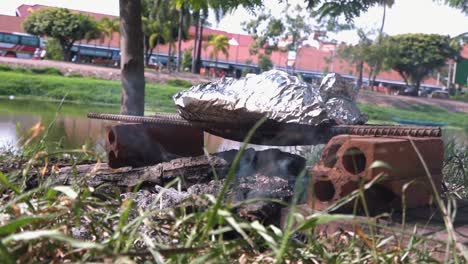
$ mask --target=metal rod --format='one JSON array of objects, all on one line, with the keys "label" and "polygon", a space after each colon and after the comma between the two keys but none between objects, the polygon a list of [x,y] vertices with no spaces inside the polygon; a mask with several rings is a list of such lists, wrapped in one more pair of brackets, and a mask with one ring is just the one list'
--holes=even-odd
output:
[{"label": "metal rod", "polygon": [[[408,126],[392,125],[336,125],[330,127],[328,131],[333,135],[345,134],[367,136],[401,136],[424,137],[442,137],[441,127]],[[218,123],[190,121],[186,120],[177,114],[158,113],[151,116],[134,116],[113,114],[89,113],[87,118],[135,123],[158,124],[163,124],[185,126],[193,126],[208,129],[218,128],[223,129],[230,129],[243,128],[241,130],[245,130],[245,125],[240,125],[236,127],[232,125]],[[301,126],[301,128],[307,128],[307,126]],[[302,130],[304,134],[308,130]],[[314,126],[309,126],[312,128],[317,128]]]}]

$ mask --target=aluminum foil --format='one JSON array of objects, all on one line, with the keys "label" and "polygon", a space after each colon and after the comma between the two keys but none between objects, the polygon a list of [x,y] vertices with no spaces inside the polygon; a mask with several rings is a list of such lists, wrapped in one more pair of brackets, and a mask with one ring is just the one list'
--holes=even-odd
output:
[{"label": "aluminum foil", "polygon": [[364,124],[368,119],[367,115],[361,113],[355,102],[358,92],[358,91],[351,82],[346,80],[337,73],[330,73],[323,78],[319,88],[323,101],[324,101],[328,119],[337,124],[344,124],[349,125],[360,124]]},{"label": "aluminum foil", "polygon": [[187,90],[177,93],[173,98],[182,117],[192,121],[216,122],[220,123],[238,125],[254,123],[267,114],[269,120],[280,123],[310,125],[316,126],[324,123],[331,124],[359,124],[367,121],[366,116],[361,114],[354,101],[357,91],[337,74],[329,74],[324,78],[320,87],[314,87],[285,72],[277,70],[271,70],[258,75],[252,75],[239,79],[225,77],[216,81],[194,86]]}]

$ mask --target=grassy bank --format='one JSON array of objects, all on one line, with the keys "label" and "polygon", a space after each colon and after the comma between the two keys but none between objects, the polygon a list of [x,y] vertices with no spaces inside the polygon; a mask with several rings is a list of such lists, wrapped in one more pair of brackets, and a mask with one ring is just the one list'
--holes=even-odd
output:
[{"label": "grassy bank", "polygon": [[[225,179],[223,189],[217,197],[202,195],[198,198],[188,197],[179,208],[159,208],[165,199],[163,193],[176,190],[163,190],[156,194],[149,186],[140,186],[145,195],[154,194],[154,201],[147,207],[141,207],[135,202],[137,195],[130,190],[104,184],[97,188],[87,187],[86,181],[78,180],[71,186],[54,186],[51,181],[56,175],[50,172],[59,165],[70,164],[74,166],[82,161],[97,159],[90,150],[84,149],[67,151],[42,148],[38,145],[30,145],[26,155],[16,156],[11,153],[0,153],[0,255],[1,263],[226,263],[437,263],[445,259],[447,263],[466,263],[468,251],[461,245],[454,245],[452,240],[439,242],[431,240],[430,236],[421,236],[408,225],[406,231],[400,228],[389,227],[370,217],[368,221],[359,220],[350,215],[320,212],[304,217],[297,214],[296,197],[289,203],[290,213],[285,216],[286,222],[283,228],[239,217],[235,208],[240,206],[222,198],[229,196],[235,168]],[[334,221],[356,227],[356,232],[340,231],[327,235],[318,231],[321,225]],[[359,203],[364,203],[364,189],[358,189],[342,200],[358,199]],[[170,183],[166,187],[182,188],[182,177]],[[451,209],[446,217],[447,221],[453,222]],[[93,168],[88,177],[93,177],[96,172]],[[453,162],[453,169],[460,171],[457,164]],[[367,230],[380,230],[377,234]],[[404,238],[400,232],[404,232],[408,235]],[[296,185],[297,191],[304,186]],[[241,203],[252,203],[251,199]],[[445,249],[447,253],[438,253]],[[70,178],[75,176],[71,171]]]},{"label": "grassy bank", "polygon": [[442,108],[433,107],[425,105],[424,106],[416,105],[409,108],[401,109],[400,108],[384,107],[376,105],[364,104],[359,104],[359,109],[369,115],[370,122],[375,123],[383,123],[394,122],[392,118],[397,118],[415,120],[419,120],[446,123],[449,127],[461,128],[468,131],[468,113],[457,113],[449,112]]},{"label": "grassy bank", "polygon": [[467,102],[468,104],[468,93],[464,93],[466,94],[460,95],[451,96],[451,99],[454,100],[465,102]]},{"label": "grassy bank", "polygon": [[[78,77],[69,77],[61,76],[60,72],[53,69],[31,69],[11,68],[3,66],[0,70],[0,96],[30,96],[61,100],[65,96],[68,101],[73,101],[85,103],[97,103],[120,104],[121,84],[117,81],[102,80],[90,78]],[[449,126],[468,130],[468,113],[452,113],[441,108],[417,105],[404,109],[395,108],[366,104],[359,104],[360,109],[368,114],[371,122],[376,123],[387,122],[393,122],[391,118],[396,118],[431,121],[438,122],[445,122]],[[172,80],[167,84],[146,84],[146,107],[152,109],[165,112],[172,112],[176,110],[172,99],[172,95],[181,90],[186,88],[188,84],[187,81],[179,80]]]},{"label": "grassy bank", "polygon": [[[121,85],[119,81],[100,80],[91,78],[73,77],[67,77],[56,74],[44,73],[37,73],[13,71],[2,71],[0,68],[0,96],[30,96],[47,98],[60,100],[66,95],[66,100],[84,103],[95,103],[120,104],[121,89]],[[172,95],[184,88],[167,84],[146,84],[145,94],[146,98],[146,107],[160,111],[170,112],[175,110],[172,99]]]}]

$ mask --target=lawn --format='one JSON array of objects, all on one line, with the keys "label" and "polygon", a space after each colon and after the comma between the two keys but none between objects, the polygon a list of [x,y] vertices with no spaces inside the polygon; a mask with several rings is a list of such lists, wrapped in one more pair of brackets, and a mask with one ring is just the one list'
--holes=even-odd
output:
[{"label": "lawn", "polygon": [[369,115],[369,122],[374,123],[394,123],[393,118],[397,118],[415,120],[429,121],[446,123],[449,127],[461,128],[468,131],[468,113],[457,113],[449,112],[445,109],[424,105],[416,105],[409,108],[402,109],[398,108],[384,107],[376,105],[366,104],[359,104],[359,109]]},{"label": "lawn", "polygon": [[[8,71],[4,71],[0,70],[0,96],[9,96],[13,95],[19,97],[38,97],[61,100],[65,95],[67,101],[72,101],[89,104],[94,103],[119,104],[121,95],[121,85],[119,81],[102,80],[90,78],[76,77],[67,77],[56,74],[43,73],[35,74],[30,72]],[[176,111],[172,99],[172,95],[183,89],[169,84],[146,84],[145,92],[146,100],[146,107],[152,109],[158,109],[158,111],[169,112]]]}]

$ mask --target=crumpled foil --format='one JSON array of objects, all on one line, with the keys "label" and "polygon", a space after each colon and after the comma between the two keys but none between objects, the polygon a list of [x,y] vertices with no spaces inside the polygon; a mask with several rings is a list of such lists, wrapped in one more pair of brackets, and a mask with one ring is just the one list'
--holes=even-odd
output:
[{"label": "crumpled foil", "polygon": [[252,75],[239,79],[225,77],[213,82],[197,85],[176,94],[173,98],[181,116],[190,121],[212,122],[237,125],[254,123],[267,114],[269,120],[274,122],[290,124],[311,125],[315,126],[323,124],[361,124],[367,122],[367,116],[362,114],[354,102],[357,92],[350,83],[345,80],[338,74],[328,74],[323,80],[319,87],[314,87],[285,72],[278,70],[271,70],[258,75]]}]

